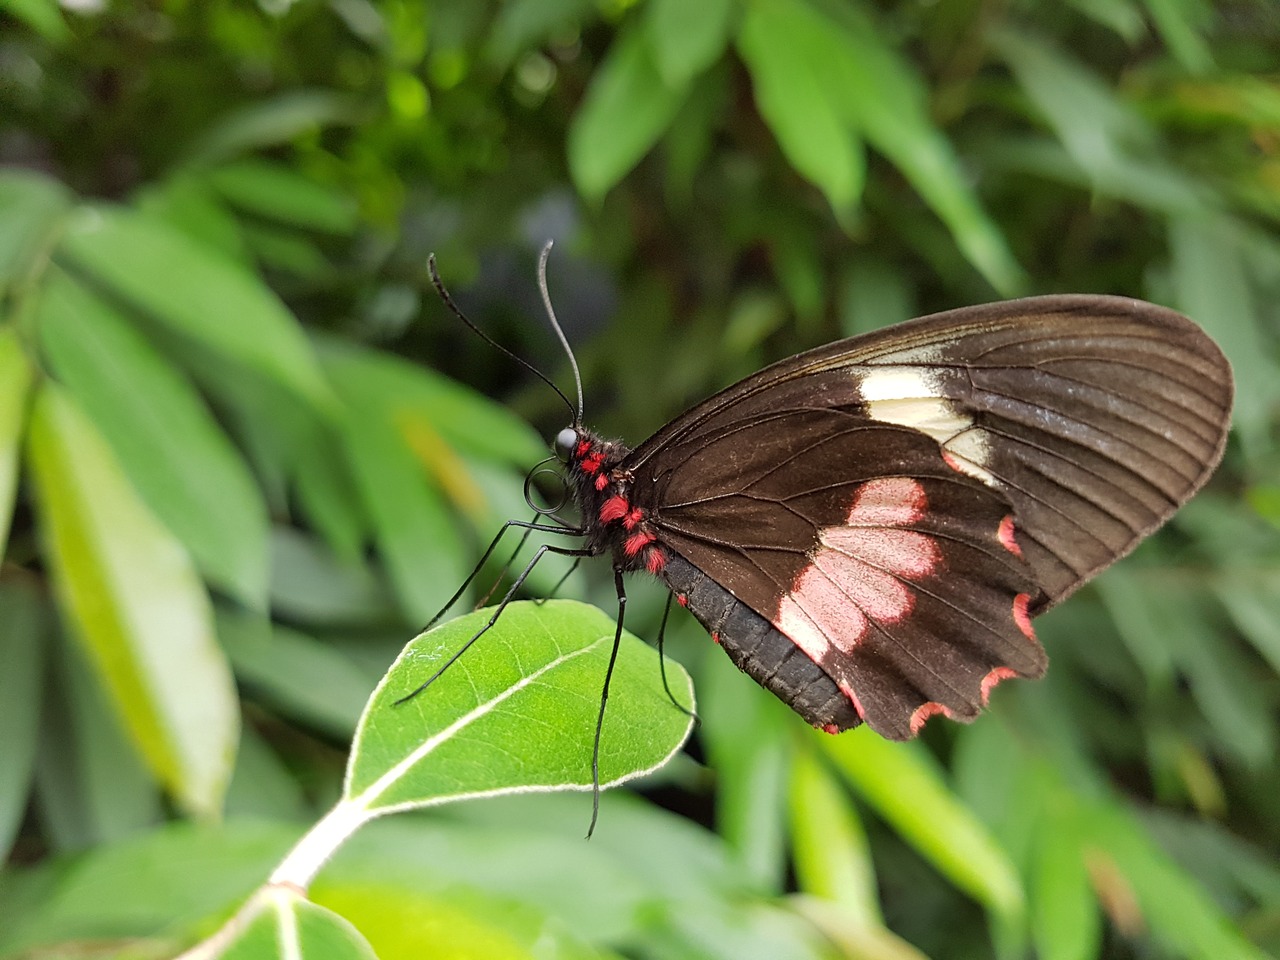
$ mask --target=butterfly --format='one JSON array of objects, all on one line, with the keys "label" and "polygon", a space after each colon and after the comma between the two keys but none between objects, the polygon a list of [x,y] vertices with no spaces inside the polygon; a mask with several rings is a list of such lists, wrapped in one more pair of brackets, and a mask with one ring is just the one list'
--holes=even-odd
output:
[{"label": "butterfly", "polygon": [[[1233,395],[1232,369],[1219,348],[1193,321],[1169,309],[1131,298],[1056,294],[951,310],[819,347],[773,364],[690,408],[633,449],[583,426],[581,400],[555,443],[579,520],[508,525],[580,538],[580,547],[542,546],[497,609],[494,619],[544,552],[611,559],[622,611],[624,574],[644,570],[660,579],[738,666],[812,725],[833,734],[864,724],[890,740],[910,740],[935,714],[969,722],[981,712],[996,684],[1013,677],[1038,678],[1048,663],[1031,622],[1153,533],[1205,483],[1224,453]],[[545,287],[545,249],[539,274],[545,307],[563,344]]]}]

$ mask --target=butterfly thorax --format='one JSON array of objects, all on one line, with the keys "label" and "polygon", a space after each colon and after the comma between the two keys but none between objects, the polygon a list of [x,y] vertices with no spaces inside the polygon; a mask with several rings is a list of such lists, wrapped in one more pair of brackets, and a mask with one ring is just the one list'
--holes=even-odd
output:
[{"label": "butterfly thorax", "polygon": [[668,558],[653,527],[651,511],[634,500],[632,475],[624,465],[631,449],[619,441],[606,440],[583,428],[573,428],[562,433],[557,442],[565,448],[570,487],[581,514],[583,527],[587,532],[587,547],[595,553],[612,555],[616,565],[625,570],[645,569],[654,574],[661,572]]}]

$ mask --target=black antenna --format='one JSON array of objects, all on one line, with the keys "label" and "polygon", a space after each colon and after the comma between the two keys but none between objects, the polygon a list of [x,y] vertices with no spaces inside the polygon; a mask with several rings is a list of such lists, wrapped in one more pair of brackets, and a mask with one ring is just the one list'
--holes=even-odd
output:
[{"label": "black antenna", "polygon": [[577,410],[573,423],[575,427],[581,425],[583,413],[583,394],[581,378],[575,355],[556,317],[551,303],[546,276],[546,267],[554,241],[549,240],[544,246],[540,254],[538,270],[538,281],[543,304],[549,320],[566,353],[573,372],[577,396]]},{"label": "black antenna", "polygon": [[[433,284],[446,307],[473,332],[489,345],[516,362],[547,384],[560,398],[574,415],[574,405],[559,388],[549,378],[527,361],[497,342],[466,317],[454,301],[442,282],[437,271],[434,253],[428,255],[428,269]],[[578,393],[578,409],[575,415],[574,424],[580,423],[582,407],[582,392],[576,363],[570,350],[569,355],[573,367]],[[545,302],[546,295],[545,274],[545,261],[551,245],[549,242],[543,251],[539,269],[539,273]],[[552,322],[563,345],[568,351],[568,344],[553,315]]]}]

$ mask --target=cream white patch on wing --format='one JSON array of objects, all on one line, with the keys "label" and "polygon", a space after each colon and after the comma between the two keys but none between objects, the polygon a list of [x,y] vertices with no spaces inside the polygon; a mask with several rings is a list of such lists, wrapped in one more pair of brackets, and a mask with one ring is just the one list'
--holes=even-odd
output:
[{"label": "cream white patch on wing", "polygon": [[965,412],[943,396],[938,374],[927,368],[908,366],[884,366],[860,372],[859,393],[872,419],[913,429],[933,437],[941,446],[944,458],[952,468],[975,478],[990,486],[998,485],[996,479],[986,468],[990,452],[988,437]]}]

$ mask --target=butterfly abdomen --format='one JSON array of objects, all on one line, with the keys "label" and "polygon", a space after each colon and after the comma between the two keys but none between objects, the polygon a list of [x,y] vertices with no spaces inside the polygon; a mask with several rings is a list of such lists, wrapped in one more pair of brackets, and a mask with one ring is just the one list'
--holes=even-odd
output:
[{"label": "butterfly abdomen", "polygon": [[780,698],[812,725],[833,733],[857,726],[862,721],[850,701],[840,690],[834,680],[793,642],[770,623],[679,555],[669,554],[660,576],[677,598],[708,631],[737,667]]}]

